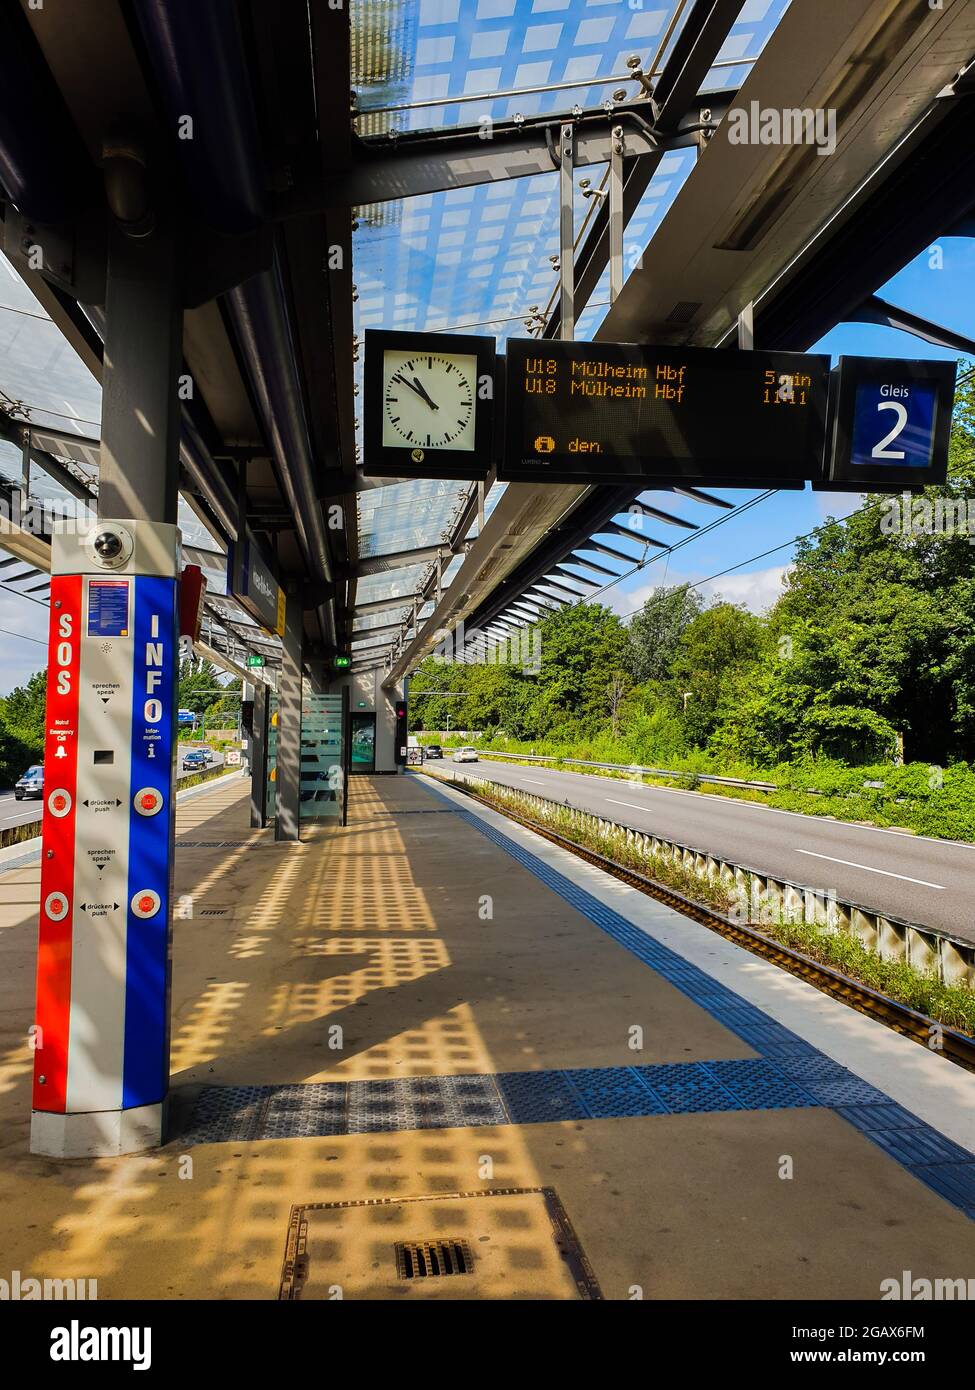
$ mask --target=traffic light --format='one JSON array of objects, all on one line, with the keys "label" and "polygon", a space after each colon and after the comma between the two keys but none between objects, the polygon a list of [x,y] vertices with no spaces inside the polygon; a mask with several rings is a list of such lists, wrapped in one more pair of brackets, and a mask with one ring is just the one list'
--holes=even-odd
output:
[{"label": "traffic light", "polygon": [[348,669],[351,665],[351,657],[347,655],[336,655],[333,659],[333,669]]},{"label": "traffic light", "polygon": [[395,704],[396,729],[395,734],[395,761],[401,765],[405,765],[407,758],[407,701],[398,699]]}]

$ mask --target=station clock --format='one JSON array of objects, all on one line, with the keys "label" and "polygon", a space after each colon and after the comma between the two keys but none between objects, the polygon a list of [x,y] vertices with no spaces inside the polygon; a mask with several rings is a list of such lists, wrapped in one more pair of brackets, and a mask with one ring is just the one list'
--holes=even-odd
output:
[{"label": "station clock", "polygon": [[371,329],[365,333],[363,472],[370,475],[484,480],[492,465],[494,450],[496,360],[495,339],[447,334],[405,333]]}]

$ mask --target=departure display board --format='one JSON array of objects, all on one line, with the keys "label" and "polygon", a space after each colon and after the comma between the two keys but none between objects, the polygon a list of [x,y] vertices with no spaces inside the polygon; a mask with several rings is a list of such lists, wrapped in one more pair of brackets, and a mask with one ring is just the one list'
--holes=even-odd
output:
[{"label": "departure display board", "polygon": [[826,355],[666,346],[509,340],[506,346],[505,445],[497,476],[505,481],[626,483],[643,481],[793,487],[823,476],[830,360]]}]

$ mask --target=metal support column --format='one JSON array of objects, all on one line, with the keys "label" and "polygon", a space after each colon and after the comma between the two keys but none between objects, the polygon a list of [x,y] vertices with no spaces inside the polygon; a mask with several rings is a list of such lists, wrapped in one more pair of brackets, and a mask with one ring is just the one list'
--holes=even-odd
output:
[{"label": "metal support column", "polygon": [[561,336],[563,340],[570,340],[574,338],[574,183],[574,130],[571,122],[561,126],[560,139],[560,274],[561,296],[560,300]]},{"label": "metal support column", "polygon": [[177,384],[182,361],[182,311],[179,300],[177,263],[172,239],[161,230],[145,240],[135,240],[113,229],[109,248],[98,508],[99,516],[177,523],[179,469],[180,402]]},{"label": "metal support column", "polygon": [[282,659],[278,682],[278,722],[276,756],[276,806],[275,839],[279,841],[298,841],[300,837],[300,773],[301,749],[303,612],[299,595],[289,592],[286,597],[285,629],[282,641]]},{"label": "metal support column", "polygon": [[251,779],[250,814],[250,825],[254,828],[264,828],[266,824],[269,709],[269,688],[262,682],[257,682],[254,688],[253,713],[253,726],[250,743]]},{"label": "metal support column", "polygon": [[614,303],[623,288],[624,279],[623,250],[624,213],[623,208],[623,159],[625,144],[623,127],[617,124],[612,131],[609,176],[609,208],[610,302]]},{"label": "metal support column", "polygon": [[163,231],[136,241],[113,229],[109,243],[98,518],[92,528],[57,527],[52,540],[49,666],[46,715],[44,807],[31,1150],[54,1158],[109,1156],[151,1148],[163,1143],[169,1090],[172,885],[175,819],[175,742],[178,653],[178,497],[180,418],[177,383],[182,357],[182,308],[173,244]]},{"label": "metal support column", "polygon": [[738,318],[738,347],[742,350],[754,350],[754,306],[750,301],[740,312]]}]

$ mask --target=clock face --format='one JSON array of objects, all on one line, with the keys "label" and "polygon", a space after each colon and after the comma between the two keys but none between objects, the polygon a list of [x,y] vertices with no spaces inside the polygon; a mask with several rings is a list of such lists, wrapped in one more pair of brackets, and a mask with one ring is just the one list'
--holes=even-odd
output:
[{"label": "clock face", "polygon": [[409,352],[399,350],[385,350],[383,370],[383,446],[473,452],[475,445],[477,358],[472,354]]}]

